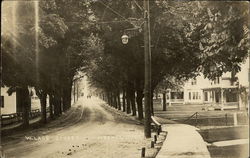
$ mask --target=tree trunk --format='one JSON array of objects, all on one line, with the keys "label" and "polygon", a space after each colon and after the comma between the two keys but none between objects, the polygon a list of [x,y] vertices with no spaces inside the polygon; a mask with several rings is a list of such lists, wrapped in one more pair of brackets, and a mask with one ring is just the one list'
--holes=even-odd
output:
[{"label": "tree trunk", "polygon": [[151,93],[152,97],[151,95],[150,105],[151,111],[151,115],[154,116],[154,112],[153,99],[154,95],[153,94],[153,90]]},{"label": "tree trunk", "polygon": [[166,92],[163,92],[163,111],[166,111]]},{"label": "tree trunk", "polygon": [[141,90],[137,90],[137,94],[136,99],[138,111],[138,116],[139,120],[143,119],[143,106],[142,102],[143,96],[143,91]]},{"label": "tree trunk", "polygon": [[112,107],[116,107],[114,105],[114,99],[113,92],[110,92],[111,104]]},{"label": "tree trunk", "polygon": [[114,91],[113,94],[113,98],[114,106],[117,110],[118,107],[118,104],[117,97]]},{"label": "tree trunk", "polygon": [[129,95],[129,93],[130,92],[126,91],[126,95],[127,109],[126,110],[127,114],[130,114],[131,112],[131,104],[129,103],[131,103]]},{"label": "tree trunk", "polygon": [[121,104],[120,97],[120,93],[118,89],[117,95],[118,109],[119,110],[121,110]]},{"label": "tree trunk", "polygon": [[68,100],[67,95],[66,93],[68,93],[64,90],[63,94],[63,98],[62,103],[63,111],[66,111],[68,107],[67,108],[68,104],[67,106],[68,102],[67,98]]},{"label": "tree trunk", "polygon": [[53,104],[53,102],[52,95],[49,95],[49,107],[50,115],[50,119],[52,119],[53,121],[54,117]]},{"label": "tree trunk", "polygon": [[16,112],[18,113],[22,113],[23,112],[22,101],[23,101],[21,89],[19,88],[17,88],[16,93]]},{"label": "tree trunk", "polygon": [[103,95],[103,99],[106,103],[107,101],[107,96],[105,92]]},{"label": "tree trunk", "polygon": [[59,116],[59,112],[57,102],[55,95],[52,99],[52,102],[54,106],[54,117],[58,117]]},{"label": "tree trunk", "polygon": [[40,97],[41,111],[42,114],[41,123],[45,123],[43,124],[47,123],[47,115],[46,110],[47,98],[47,94],[44,92],[42,92]]},{"label": "tree trunk", "polygon": [[60,116],[61,114],[61,103],[60,99],[62,99],[58,96],[54,96],[53,101],[54,99],[54,105],[55,113],[54,113],[56,117]]},{"label": "tree trunk", "polygon": [[17,93],[19,100],[19,106],[21,107],[22,111],[22,127],[24,127],[25,128],[29,126],[29,111],[31,104],[31,99],[29,93],[28,87],[21,87],[23,88],[19,88],[17,89]]},{"label": "tree trunk", "polygon": [[63,107],[63,111],[68,111],[66,110],[70,109],[71,105],[71,98],[72,84],[70,85],[66,88],[64,88],[63,95],[63,102],[62,100]]},{"label": "tree trunk", "polygon": [[131,100],[130,98],[131,102],[132,110],[132,115],[135,116],[136,116],[136,111],[135,98],[135,94],[134,90],[131,90],[130,95]]},{"label": "tree trunk", "polygon": [[126,110],[126,104],[125,100],[126,102],[125,90],[123,90],[122,97],[122,102],[123,112],[127,111]]},{"label": "tree trunk", "polygon": [[61,116],[62,112],[62,98],[60,96],[58,99],[58,103],[59,107],[58,105],[59,109],[59,113]]},{"label": "tree trunk", "polygon": [[110,92],[106,93],[108,94],[108,103],[111,107],[112,105],[112,100],[111,93]]}]

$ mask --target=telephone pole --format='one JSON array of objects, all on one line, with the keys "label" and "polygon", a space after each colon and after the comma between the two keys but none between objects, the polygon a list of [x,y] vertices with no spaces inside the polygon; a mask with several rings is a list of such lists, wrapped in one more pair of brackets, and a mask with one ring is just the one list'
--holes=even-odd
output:
[{"label": "telephone pole", "polygon": [[144,95],[145,101],[144,99],[145,110],[145,114],[144,133],[146,138],[150,138],[151,136],[151,46],[150,27],[149,6],[149,0],[144,0],[144,41],[144,50],[145,68],[145,78],[144,91]]}]

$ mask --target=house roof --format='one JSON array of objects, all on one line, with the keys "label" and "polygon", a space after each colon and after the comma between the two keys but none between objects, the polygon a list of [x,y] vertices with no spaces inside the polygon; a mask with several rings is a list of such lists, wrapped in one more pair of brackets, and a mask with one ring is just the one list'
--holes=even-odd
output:
[{"label": "house roof", "polygon": [[218,86],[216,87],[210,87],[202,88],[202,90],[210,90],[223,89],[235,89],[239,87],[237,86]]}]

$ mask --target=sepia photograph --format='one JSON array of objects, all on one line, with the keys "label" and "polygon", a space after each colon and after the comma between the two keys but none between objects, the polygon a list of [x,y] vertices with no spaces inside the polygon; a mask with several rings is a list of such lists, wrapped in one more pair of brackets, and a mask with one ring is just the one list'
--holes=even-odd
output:
[{"label": "sepia photograph", "polygon": [[0,101],[0,158],[249,158],[249,129],[250,47],[250,6],[248,1],[213,0],[56,0],[1,0],[1,49],[0,68],[1,94]]}]

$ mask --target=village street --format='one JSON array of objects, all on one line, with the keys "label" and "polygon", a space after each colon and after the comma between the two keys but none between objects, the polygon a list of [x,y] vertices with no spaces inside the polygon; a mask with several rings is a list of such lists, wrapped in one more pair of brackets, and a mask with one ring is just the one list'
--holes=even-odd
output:
[{"label": "village street", "polygon": [[[92,99],[82,98],[72,106],[72,108],[61,116],[60,119],[49,122],[47,125],[33,130],[23,131],[19,131],[12,135],[7,135],[2,137],[2,146],[7,157],[28,158],[39,157],[37,158],[72,157],[79,158],[86,157],[90,158],[95,157],[101,158],[110,157],[120,157],[124,158],[131,157],[140,157],[142,147],[146,147],[147,151],[146,154],[151,156],[157,153],[155,148],[150,148],[150,141],[153,139],[145,139],[142,124],[138,121],[129,116],[110,107],[98,98],[92,97]],[[178,157],[210,157],[205,143],[194,127],[188,125],[178,124],[169,122],[162,127],[169,133],[160,152],[157,157],[168,155]],[[247,152],[242,150],[236,152],[238,156]],[[174,145],[176,141],[183,141],[182,146],[178,145]],[[196,143],[190,143],[195,140]],[[213,155],[214,150],[211,154]]]},{"label": "village street", "polygon": [[249,135],[250,35],[250,10],[248,1],[179,1],[157,0],[82,0],[76,1],[44,0],[12,1],[4,0],[1,6],[1,48],[0,72],[1,76],[0,115],[0,158],[62,158],[66,157],[75,158],[242,158],[249,157]]},{"label": "village street", "polygon": [[119,116],[106,111],[102,106],[103,102],[95,98],[91,99],[81,98],[72,108],[72,109],[62,116],[62,118],[51,122],[44,127],[26,132],[22,132],[11,136],[3,137],[2,142],[6,156],[11,157],[39,158],[40,157],[67,157],[67,156],[79,158],[85,157],[90,158],[99,157],[108,158],[115,157],[113,158],[124,157],[140,157],[142,147],[147,145],[147,139],[144,138],[143,130],[143,126],[132,120],[123,116]]}]

